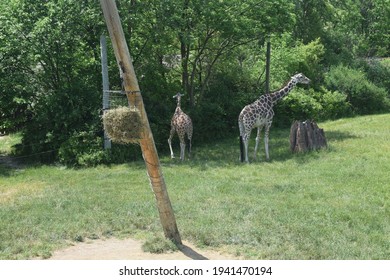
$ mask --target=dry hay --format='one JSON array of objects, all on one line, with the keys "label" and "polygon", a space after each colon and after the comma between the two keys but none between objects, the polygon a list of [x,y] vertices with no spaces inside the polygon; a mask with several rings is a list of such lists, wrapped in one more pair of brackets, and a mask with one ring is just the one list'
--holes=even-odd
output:
[{"label": "dry hay", "polygon": [[138,143],[141,137],[142,127],[141,117],[139,110],[135,108],[123,107],[118,107],[118,108],[107,110],[103,115],[103,121],[104,129],[108,136],[113,142],[125,144],[130,143]]}]

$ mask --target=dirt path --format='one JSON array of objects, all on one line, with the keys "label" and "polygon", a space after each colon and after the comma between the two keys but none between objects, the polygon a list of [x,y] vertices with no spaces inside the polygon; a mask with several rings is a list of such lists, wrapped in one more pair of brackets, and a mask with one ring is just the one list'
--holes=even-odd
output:
[{"label": "dirt path", "polygon": [[62,250],[54,252],[52,256],[49,260],[208,260],[233,260],[238,258],[231,255],[221,253],[207,250],[198,250],[191,244],[185,241],[183,243],[183,247],[180,251],[162,254],[155,254],[147,253],[142,250],[142,242],[132,239],[126,239],[122,240],[114,238],[111,238],[106,240],[93,240],[77,244]]}]

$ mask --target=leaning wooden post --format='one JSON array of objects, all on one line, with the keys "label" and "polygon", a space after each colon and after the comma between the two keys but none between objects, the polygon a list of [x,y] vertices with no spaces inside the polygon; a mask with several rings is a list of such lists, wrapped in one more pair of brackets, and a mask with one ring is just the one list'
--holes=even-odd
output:
[{"label": "leaning wooden post", "polygon": [[140,143],[150,182],[156,199],[161,223],[166,237],[179,245],[182,244],[180,235],[177,226],[173,210],[170,201],[163,176],[157,152],[140,91],[137,79],[135,74],[127,44],[124,35],[117,8],[114,0],[100,0],[106,23],[111,39],[117,61],[123,73],[123,78],[124,86],[130,104],[135,105],[140,111],[143,128]]}]

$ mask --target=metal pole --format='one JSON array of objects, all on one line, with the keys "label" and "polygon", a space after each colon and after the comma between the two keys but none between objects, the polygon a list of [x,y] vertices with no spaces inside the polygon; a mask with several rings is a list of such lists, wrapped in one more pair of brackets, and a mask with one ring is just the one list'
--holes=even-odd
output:
[{"label": "metal pole", "polygon": [[266,61],[266,79],[265,88],[265,92],[267,95],[270,91],[270,67],[271,51],[271,47],[270,38],[268,35],[267,44]]},{"label": "metal pole", "polygon": [[123,73],[123,80],[125,91],[128,92],[127,97],[130,104],[135,104],[140,111],[142,120],[143,130],[141,137],[140,144],[147,171],[156,200],[162,226],[166,237],[179,245],[182,244],[180,235],[177,227],[175,218],[166,187],[154,141],[140,91],[137,79],[133,67],[131,58],[125,38],[117,8],[114,0],[100,0],[101,5],[117,61]]},{"label": "metal pole", "polygon": [[[106,110],[110,108],[109,95],[109,82],[108,71],[107,52],[107,48],[106,39],[104,35],[101,35],[100,39],[101,53],[102,74],[103,86],[103,114],[104,114]],[[111,149],[111,141],[107,135],[105,131],[104,132],[104,149]]]}]

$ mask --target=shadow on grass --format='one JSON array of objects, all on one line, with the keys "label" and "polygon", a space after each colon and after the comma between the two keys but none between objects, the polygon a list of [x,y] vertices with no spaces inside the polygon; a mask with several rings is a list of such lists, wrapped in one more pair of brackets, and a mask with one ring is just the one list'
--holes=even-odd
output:
[{"label": "shadow on grass", "polygon": [[209,259],[200,254],[191,248],[185,245],[181,245],[178,247],[181,252],[186,256],[194,260],[207,260]]},{"label": "shadow on grass", "polygon": [[7,155],[0,155],[0,176],[8,177],[14,174],[15,172],[16,171],[21,169],[25,167],[21,162],[14,158]]},{"label": "shadow on grass", "polygon": [[[168,153],[160,154],[160,162],[163,167],[168,166],[185,165],[203,170],[210,168],[227,167],[234,167],[246,166],[240,160],[240,154],[239,137],[230,137],[208,144],[203,144],[199,146],[194,145],[191,156],[186,153],[186,157],[184,161],[179,160],[179,148],[176,149],[175,159],[171,159]],[[255,138],[253,132],[249,144],[249,158],[250,164],[259,164],[277,162],[283,162],[294,158],[299,163],[305,163],[309,160],[319,157],[319,154],[315,151],[299,154],[295,154],[290,151],[289,134],[289,128],[271,130],[269,143],[270,157],[269,162],[265,158],[265,149],[263,139],[260,141],[256,159],[254,159],[254,154]],[[0,155],[0,176],[11,176],[18,167],[18,163],[10,157],[6,155]],[[328,142],[331,147],[332,142],[344,141],[350,139],[358,138],[357,136],[350,133],[337,130],[324,131]],[[135,161],[124,163],[129,169],[141,170],[145,170],[145,162],[141,159]],[[40,163],[23,163],[23,168],[28,168],[32,166],[36,167]],[[105,165],[108,167],[118,165],[114,163]],[[331,152],[332,148],[327,150]],[[82,169],[86,167],[77,167]]]},{"label": "shadow on grass", "polygon": [[[254,159],[254,152],[255,140],[253,134],[249,143],[249,160],[251,164],[257,164],[277,162],[283,162],[291,159],[295,159],[297,163],[307,163],[307,161],[320,157],[320,152],[326,151],[331,152],[331,148],[332,142],[343,141],[359,137],[347,132],[337,131],[325,131],[325,135],[328,143],[328,149],[297,154],[291,152],[289,138],[290,129],[277,129],[271,131],[269,144],[270,156],[269,162],[265,158],[265,153],[264,140],[260,141],[256,159]],[[161,159],[162,166],[186,165],[193,167],[197,167],[203,170],[208,168],[232,166],[246,166],[240,160],[240,149],[238,137],[230,137],[216,143],[208,144],[204,144],[198,147],[194,146],[190,159],[186,153],[186,158],[183,162],[178,158],[172,159],[167,156],[162,156]]]},{"label": "shadow on grass", "polygon": [[328,143],[334,141],[344,141],[350,139],[355,139],[359,138],[359,137],[355,135],[348,132],[346,132],[335,130],[337,131],[325,131],[325,135],[327,139]]},{"label": "shadow on grass", "polygon": [[5,177],[9,177],[13,173],[12,169],[6,166],[2,163],[1,162],[2,160],[0,156],[0,176]]}]

